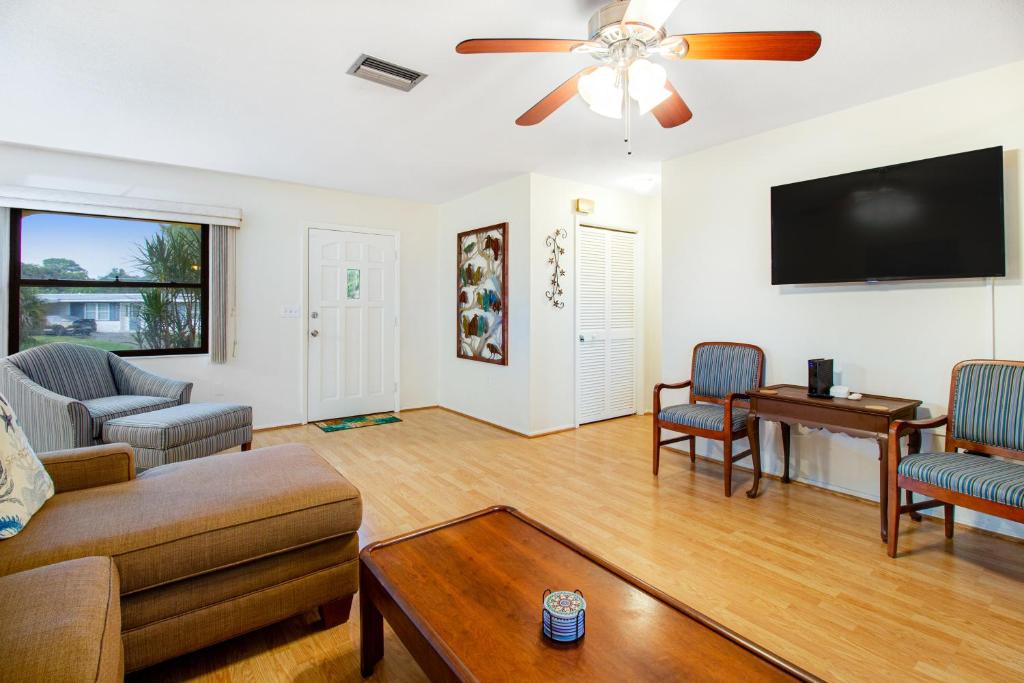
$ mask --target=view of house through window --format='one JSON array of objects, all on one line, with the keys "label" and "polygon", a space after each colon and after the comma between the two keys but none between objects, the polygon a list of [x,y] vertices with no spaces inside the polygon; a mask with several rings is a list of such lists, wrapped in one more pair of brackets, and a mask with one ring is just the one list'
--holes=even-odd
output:
[{"label": "view of house through window", "polygon": [[88,345],[126,355],[153,355],[167,353],[199,353],[206,352],[207,226],[202,225],[13,209],[11,217],[11,301],[10,323],[12,352],[58,341]]}]

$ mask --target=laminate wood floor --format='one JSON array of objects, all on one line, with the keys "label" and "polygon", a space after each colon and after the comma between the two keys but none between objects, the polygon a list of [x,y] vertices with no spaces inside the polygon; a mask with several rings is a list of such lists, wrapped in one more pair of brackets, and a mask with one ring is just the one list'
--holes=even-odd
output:
[{"label": "laminate wood floor", "polygon": [[[838,681],[923,680],[948,681],[1024,681],[1024,545],[960,528],[952,541],[944,540],[941,523],[903,521],[900,558],[890,561],[879,538],[876,506],[812,488],[765,479],[759,499],[749,500],[743,494],[751,477],[735,473],[736,494],[727,500],[721,493],[721,467],[664,451],[660,478],[650,473],[651,418],[623,418],[537,439],[526,439],[438,409],[402,413],[403,422],[327,434],[312,425],[257,433],[254,446],[304,442],[331,461],[364,495],[362,545],[499,503],[511,504],[605,558],[819,676]],[[349,624],[323,631],[309,614],[135,674],[132,680],[263,681],[359,681],[357,606]],[[393,634],[387,630],[384,661],[378,667],[373,681],[421,681],[425,678]]]}]

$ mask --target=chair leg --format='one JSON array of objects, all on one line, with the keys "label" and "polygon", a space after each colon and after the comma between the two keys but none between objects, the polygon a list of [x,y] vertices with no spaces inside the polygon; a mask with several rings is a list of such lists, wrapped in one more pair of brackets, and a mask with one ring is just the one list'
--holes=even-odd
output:
[{"label": "chair leg", "polygon": [[897,554],[898,535],[899,531],[900,501],[900,488],[890,483],[890,488],[887,500],[888,509],[887,512],[887,552],[889,557],[895,558]]},{"label": "chair leg", "polygon": [[694,465],[696,460],[695,447],[695,443],[696,437],[692,435],[689,440],[689,454],[691,465]]},{"label": "chair leg", "polygon": [[954,505],[950,504],[944,504],[944,523],[945,537],[948,539],[952,539],[954,534]]},{"label": "chair leg", "polygon": [[[905,490],[906,504],[909,506],[913,505],[914,501],[913,496],[913,491],[909,490]],[[913,511],[909,513],[910,517],[913,521],[918,522],[922,521],[923,517],[919,512]]]},{"label": "chair leg", "polygon": [[652,467],[654,476],[657,476],[659,472],[660,458],[660,451],[661,447],[660,440],[660,436],[661,430],[657,422],[656,416],[655,419],[653,433],[653,462]]},{"label": "chair leg", "polygon": [[731,497],[732,491],[732,444],[731,439],[727,438],[723,443],[724,488],[725,497]]}]

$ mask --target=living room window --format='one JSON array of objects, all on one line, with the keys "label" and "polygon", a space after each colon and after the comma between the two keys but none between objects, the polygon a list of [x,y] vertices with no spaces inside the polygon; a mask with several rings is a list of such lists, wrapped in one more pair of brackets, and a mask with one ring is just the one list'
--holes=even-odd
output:
[{"label": "living room window", "polygon": [[207,353],[208,347],[209,225],[42,211],[11,209],[10,256],[9,352],[14,352],[57,341],[88,345],[129,356]]}]

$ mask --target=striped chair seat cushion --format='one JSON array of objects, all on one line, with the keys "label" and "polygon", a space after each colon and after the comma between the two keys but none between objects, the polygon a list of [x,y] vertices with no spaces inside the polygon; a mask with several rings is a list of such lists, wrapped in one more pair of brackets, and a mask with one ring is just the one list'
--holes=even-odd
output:
[{"label": "striped chair seat cushion", "polygon": [[923,453],[910,455],[901,460],[898,470],[901,476],[989,501],[1024,509],[1024,464],[993,458],[962,453]]},{"label": "striped chair seat cushion", "polygon": [[103,424],[108,421],[122,417],[163,409],[177,405],[177,400],[163,397],[119,395],[105,397],[87,400],[82,402],[88,411],[92,422],[92,437],[97,440],[102,434]]},{"label": "striped chair seat cushion", "polygon": [[[724,406],[715,404],[683,404],[665,408],[659,413],[659,420],[676,424],[681,426],[690,427],[706,430],[722,432],[724,420]],[[739,431],[745,427],[748,411],[740,408],[734,408],[732,414],[732,432]]]}]

